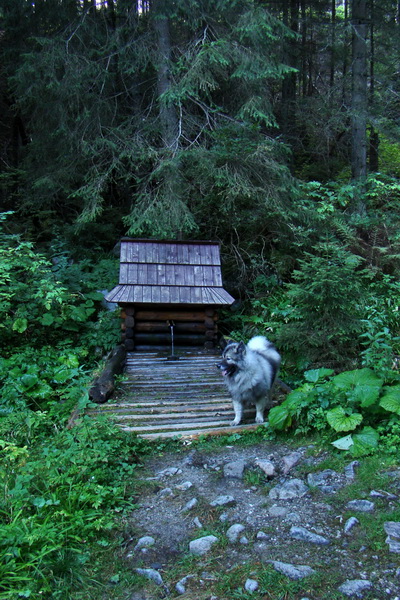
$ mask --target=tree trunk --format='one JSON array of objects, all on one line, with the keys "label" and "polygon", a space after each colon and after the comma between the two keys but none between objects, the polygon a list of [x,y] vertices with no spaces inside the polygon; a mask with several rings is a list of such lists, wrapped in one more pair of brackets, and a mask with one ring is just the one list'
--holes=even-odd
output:
[{"label": "tree trunk", "polygon": [[[295,127],[295,111],[297,74],[293,72],[286,75],[282,83],[282,129],[285,135],[290,138],[294,135]],[[286,0],[284,8],[284,22],[294,33],[298,33],[299,9],[299,5],[297,0]],[[297,39],[290,39],[286,46],[286,63],[292,67],[297,67],[297,60],[298,44]]]},{"label": "tree trunk", "polygon": [[[370,14],[371,18],[370,31],[370,84],[369,88],[370,102],[370,109],[373,110],[375,101],[375,76],[374,72],[375,62],[375,50],[374,27],[374,1],[370,0]],[[379,154],[378,150],[379,146],[379,133],[371,122],[370,126],[370,130],[368,150],[368,166],[370,172],[377,172],[379,169]]]},{"label": "tree trunk", "polygon": [[155,10],[154,23],[154,27],[157,37],[157,41],[159,60],[157,79],[157,85],[159,108],[159,112],[163,141],[163,145],[168,148],[175,154],[178,147],[178,139],[179,123],[175,106],[171,103],[166,103],[162,96],[170,90],[171,86],[171,73],[170,69],[171,59],[171,48],[169,24],[168,18],[164,13],[161,0],[151,3]]},{"label": "tree trunk", "polygon": [[330,86],[332,89],[334,85],[335,73],[335,56],[336,34],[336,0],[332,0],[331,9],[331,41],[330,64]]},{"label": "tree trunk", "polygon": [[367,154],[366,150],[367,146],[366,135],[367,111],[367,46],[366,42],[367,34],[367,0],[352,0],[352,57],[353,61],[352,68],[352,114],[351,121],[352,143],[351,163],[353,180],[358,180],[366,177],[367,170]]}]

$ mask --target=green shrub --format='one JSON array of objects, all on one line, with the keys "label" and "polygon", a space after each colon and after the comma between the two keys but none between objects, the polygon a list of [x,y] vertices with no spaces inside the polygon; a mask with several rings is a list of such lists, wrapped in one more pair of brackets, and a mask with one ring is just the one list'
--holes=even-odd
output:
[{"label": "green shrub", "polygon": [[334,375],[332,370],[323,368],[305,372],[306,382],[288,395],[282,404],[271,409],[269,413],[269,425],[275,430],[283,430],[295,425],[297,432],[305,433],[313,430],[328,431],[331,438],[334,432],[348,434],[332,442],[335,447],[341,450],[349,450],[354,457],[373,452],[378,446],[379,432],[384,431],[385,424],[399,421],[400,411],[400,377],[393,374],[390,378],[392,385],[387,385],[385,381],[370,369],[366,368],[349,371]]},{"label": "green shrub", "polygon": [[[132,495],[134,488],[134,474],[142,454],[146,451],[146,443],[131,435],[127,436],[105,421],[96,421],[88,417],[83,417],[73,430],[56,430],[50,417],[42,415],[36,425],[43,435],[31,436],[28,422],[30,413],[16,413],[2,420],[0,431],[0,484],[3,491],[0,500],[0,598],[35,597],[58,599],[70,597],[71,591],[82,586],[97,541],[105,536],[116,524],[116,515],[126,507],[132,507]],[[21,431],[13,442],[10,426],[14,427],[20,419]],[[47,421],[47,433],[45,436],[43,421]]]}]

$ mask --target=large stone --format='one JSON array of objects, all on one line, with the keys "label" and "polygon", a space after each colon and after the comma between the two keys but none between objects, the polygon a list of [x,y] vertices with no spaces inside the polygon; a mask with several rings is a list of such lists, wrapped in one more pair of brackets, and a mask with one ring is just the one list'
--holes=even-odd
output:
[{"label": "large stone", "polygon": [[159,477],[168,477],[176,475],[182,473],[182,471],[180,468],[174,467],[168,467],[170,468],[162,469],[164,470],[158,472],[157,475]]},{"label": "large stone", "polygon": [[358,519],[354,517],[350,517],[346,522],[344,526],[344,532],[345,534],[349,534],[352,529],[358,524],[359,524],[359,520]]},{"label": "large stone", "polygon": [[136,551],[144,548],[148,548],[154,545],[155,543],[155,539],[151,536],[142,536],[138,541],[134,549]]},{"label": "large stone", "polygon": [[237,524],[232,525],[227,531],[226,534],[230,542],[233,543],[237,541],[239,537],[240,534],[244,531],[245,527],[241,524]]},{"label": "large stone", "polygon": [[135,571],[139,574],[143,576],[152,581],[158,585],[162,585],[163,581],[161,576],[159,572],[154,569],[146,568],[136,568]]},{"label": "large stone", "polygon": [[188,581],[189,580],[194,578],[194,575],[189,574],[181,579],[182,580],[178,581],[175,587],[176,591],[180,594],[185,594],[186,592],[186,584]]},{"label": "large stone", "polygon": [[354,481],[355,477],[355,469],[359,467],[359,461],[355,460],[350,463],[346,466],[344,470],[345,476],[348,481],[349,482]]},{"label": "large stone", "polygon": [[245,590],[251,593],[257,590],[259,586],[258,582],[255,580],[248,578],[250,579],[247,579],[244,586]]},{"label": "large stone", "polygon": [[236,502],[233,496],[228,495],[224,495],[218,497],[213,501],[209,504],[214,507],[223,506],[227,506],[235,504]]},{"label": "large stone", "polygon": [[346,507],[349,509],[354,510],[360,512],[371,512],[374,510],[375,506],[376,505],[372,502],[367,500],[352,500],[347,503]]},{"label": "large stone", "polygon": [[318,545],[327,545],[331,542],[326,538],[322,536],[309,531],[303,527],[297,526],[292,526],[290,530],[290,536],[295,539]]},{"label": "large stone", "polygon": [[282,470],[284,475],[288,474],[291,469],[299,463],[302,457],[302,455],[298,452],[291,452],[291,453],[283,457],[282,460],[283,465]]},{"label": "large stone", "polygon": [[354,596],[358,598],[363,598],[364,592],[372,588],[372,583],[367,580],[348,580],[338,588],[340,592],[349,597]]},{"label": "large stone", "polygon": [[274,500],[285,500],[289,499],[302,497],[309,492],[309,488],[304,484],[302,480],[294,478],[287,481],[282,484],[279,484],[270,490],[269,497]]},{"label": "large stone", "polygon": [[205,536],[192,541],[189,545],[189,549],[192,554],[199,556],[201,556],[209,552],[214,544],[219,541],[216,536],[210,535],[209,536]]},{"label": "large stone", "polygon": [[243,478],[243,474],[246,464],[244,460],[235,460],[237,461],[232,461],[224,465],[223,472],[224,470],[224,476],[227,477],[241,479]]},{"label": "large stone", "polygon": [[389,521],[384,523],[384,528],[387,535],[386,542],[389,546],[389,551],[391,552],[400,554],[400,522]]},{"label": "large stone", "polygon": [[318,473],[310,473],[307,477],[307,482],[309,486],[317,488],[323,492],[329,494],[333,493],[340,488],[343,487],[340,481],[341,475],[335,471],[331,469],[327,469]]},{"label": "large stone", "polygon": [[311,567],[304,565],[294,565],[286,563],[279,561],[271,561],[271,563],[276,570],[289,578],[293,580],[298,580],[313,574],[315,571]]},{"label": "large stone", "polygon": [[197,506],[198,502],[199,501],[195,498],[192,498],[191,500],[186,503],[182,510],[184,512],[192,510],[193,508]]},{"label": "large stone", "polygon": [[261,469],[268,478],[273,478],[276,474],[275,467],[273,463],[271,461],[262,459],[258,459],[255,461],[255,465]]}]

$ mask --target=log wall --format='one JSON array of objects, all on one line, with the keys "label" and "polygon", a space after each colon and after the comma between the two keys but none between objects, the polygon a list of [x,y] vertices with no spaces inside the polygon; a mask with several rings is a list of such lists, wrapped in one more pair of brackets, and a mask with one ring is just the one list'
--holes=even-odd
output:
[{"label": "log wall", "polygon": [[171,347],[171,334],[170,323],[174,324],[174,346],[200,346],[210,349],[216,346],[217,342],[218,324],[217,326],[218,314],[214,306],[195,307],[190,306],[146,305],[120,304],[122,321],[121,325],[122,335],[121,340],[127,351],[131,351],[138,347],[151,346]]}]

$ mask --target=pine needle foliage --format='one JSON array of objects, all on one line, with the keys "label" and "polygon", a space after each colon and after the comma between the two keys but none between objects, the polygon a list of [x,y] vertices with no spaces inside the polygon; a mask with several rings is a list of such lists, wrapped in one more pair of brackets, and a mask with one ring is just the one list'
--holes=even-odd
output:
[{"label": "pine needle foliage", "polygon": [[[277,199],[281,192],[269,184],[281,172],[284,161],[279,143],[272,139],[276,124],[271,105],[273,88],[291,69],[282,62],[282,43],[292,34],[258,2],[173,2],[156,2],[148,12],[129,11],[121,1],[92,12],[78,6],[71,20],[65,17],[54,31],[39,23],[29,40],[10,81],[19,111],[29,123],[31,142],[26,146],[23,167],[25,173],[23,210],[27,213],[47,209],[56,212],[61,201],[64,213],[81,227],[101,217],[106,207],[112,207],[124,221],[129,234],[172,236],[179,232],[195,232],[206,215],[196,207],[209,211],[200,192],[210,186],[220,189],[219,201],[238,209],[243,200],[261,196],[263,187]],[[223,156],[234,149],[235,139],[250,145],[240,153],[247,155],[243,168],[232,169],[231,159]],[[192,171],[200,156],[210,170],[202,182],[198,177],[206,171],[201,168],[194,186]],[[221,149],[221,140],[226,141],[226,149]],[[228,135],[234,147],[229,148]]]}]

